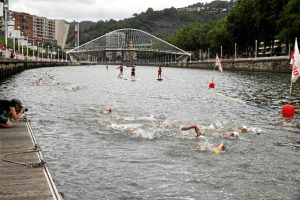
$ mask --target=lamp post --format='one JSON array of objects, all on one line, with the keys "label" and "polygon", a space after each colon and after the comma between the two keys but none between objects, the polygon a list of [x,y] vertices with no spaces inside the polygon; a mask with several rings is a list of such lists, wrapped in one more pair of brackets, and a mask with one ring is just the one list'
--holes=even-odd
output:
[{"label": "lamp post", "polygon": [[257,57],[257,40],[255,40],[255,60]]},{"label": "lamp post", "polygon": [[20,40],[19,36],[22,36],[20,35],[19,34],[20,29],[19,31],[20,27],[20,26],[17,27],[18,31],[18,38],[17,37],[18,41],[18,52],[20,52],[20,47],[19,38]]},{"label": "lamp post", "polygon": [[34,39],[32,39],[32,47],[33,57],[35,57],[34,46]]},{"label": "lamp post", "polygon": [[37,55],[39,61],[39,50],[40,52],[39,45],[39,40],[37,43]]},{"label": "lamp post", "polygon": [[[15,55],[16,55],[15,52],[16,51],[15,44],[15,29],[13,29],[13,50]],[[13,17],[12,21],[13,19],[13,24],[15,24],[15,20]]]},{"label": "lamp post", "polygon": [[22,55],[23,57],[23,50],[24,36],[22,31],[21,33],[21,38],[22,38],[21,42],[22,40],[21,45],[21,49]]},{"label": "lamp post", "polygon": [[43,42],[42,45],[42,61],[43,59],[43,55],[44,51],[43,46]]},{"label": "lamp post", "polygon": [[235,42],[235,62],[237,58],[237,44]]},{"label": "lamp post", "polygon": [[58,52],[57,59],[59,63],[59,47],[58,49]]},{"label": "lamp post", "polygon": [[21,35],[22,41],[21,39],[22,43],[21,41],[22,53],[22,57],[24,55],[23,52],[24,54],[23,49],[24,38],[23,31]]},{"label": "lamp post", "polygon": [[47,53],[49,59],[50,57],[49,50],[49,46],[48,44],[48,48]]},{"label": "lamp post", "polygon": [[221,53],[220,51],[220,58],[222,61],[222,53],[223,55],[222,49],[222,45],[220,48]]},{"label": "lamp post", "polygon": [[[51,53],[51,59],[52,57],[55,61],[55,53],[54,55],[55,51],[55,47],[53,47],[53,49]],[[52,55],[53,53],[53,57]]]},{"label": "lamp post", "polygon": [[210,55],[210,48],[208,48],[208,61],[210,57],[209,53]]},{"label": "lamp post", "polygon": [[8,33],[7,26],[7,17],[8,19],[7,15],[8,11],[7,12],[8,6],[6,3],[4,6],[4,16],[5,30],[5,46],[7,49],[7,39],[8,41],[7,34],[8,36],[7,31]]},{"label": "lamp post", "polygon": [[29,54],[28,49],[29,37],[27,35],[26,39],[27,43],[26,41],[26,48],[27,46],[26,53],[27,59]]}]

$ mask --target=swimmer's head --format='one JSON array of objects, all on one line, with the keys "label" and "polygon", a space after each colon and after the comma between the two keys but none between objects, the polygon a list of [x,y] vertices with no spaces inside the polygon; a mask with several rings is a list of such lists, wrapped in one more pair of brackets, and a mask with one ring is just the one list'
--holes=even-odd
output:
[{"label": "swimmer's head", "polygon": [[217,148],[218,149],[221,151],[224,151],[225,150],[225,146],[222,142]]},{"label": "swimmer's head", "polygon": [[243,133],[248,131],[248,127],[247,126],[243,126],[241,129],[242,134]]},{"label": "swimmer's head", "polygon": [[112,111],[112,109],[110,108],[107,110],[110,114]]},{"label": "swimmer's head", "polygon": [[233,132],[229,135],[232,137],[239,137],[239,133],[237,132]]}]

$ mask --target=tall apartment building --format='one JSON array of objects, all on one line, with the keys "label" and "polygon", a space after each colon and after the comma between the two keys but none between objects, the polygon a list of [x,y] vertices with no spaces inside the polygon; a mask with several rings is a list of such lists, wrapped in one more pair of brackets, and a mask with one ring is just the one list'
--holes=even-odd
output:
[{"label": "tall apartment building", "polygon": [[41,17],[21,12],[12,12],[12,16],[15,20],[15,30],[20,30],[20,32],[24,34],[22,35],[28,37],[30,42],[33,40],[36,45],[37,42],[42,43],[48,42],[57,44],[63,48],[65,47],[65,45],[69,28],[69,23],[68,23],[64,20],[55,20],[49,19],[45,17]]},{"label": "tall apartment building", "polygon": [[34,16],[33,17],[33,36],[35,40],[37,40],[41,42],[45,42],[56,43],[55,32],[55,20],[48,19],[44,17]]},{"label": "tall apartment building", "polygon": [[33,38],[33,16],[27,13],[19,12],[14,12],[13,10],[12,15],[15,20],[15,30],[20,30],[23,35],[29,38],[29,40],[32,40]]}]

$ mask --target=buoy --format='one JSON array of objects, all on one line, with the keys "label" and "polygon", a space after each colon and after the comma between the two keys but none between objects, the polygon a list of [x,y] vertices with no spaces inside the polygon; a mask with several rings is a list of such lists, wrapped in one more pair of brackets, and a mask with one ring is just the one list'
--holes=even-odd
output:
[{"label": "buoy", "polygon": [[209,88],[214,88],[215,85],[214,82],[210,82],[209,84]]},{"label": "buoy", "polygon": [[282,116],[285,117],[293,117],[295,114],[295,108],[294,106],[289,104],[285,104],[282,109]]}]

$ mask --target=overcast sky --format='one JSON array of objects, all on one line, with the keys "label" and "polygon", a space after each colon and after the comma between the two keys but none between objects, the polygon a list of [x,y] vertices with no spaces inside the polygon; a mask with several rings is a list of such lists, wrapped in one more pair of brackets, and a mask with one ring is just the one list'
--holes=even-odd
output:
[{"label": "overcast sky", "polygon": [[145,11],[149,8],[153,8],[155,10],[162,10],[166,8],[174,7],[177,8],[184,7],[200,2],[204,3],[206,2],[210,2],[213,0],[9,0],[9,9],[13,11],[21,12],[25,12],[34,15],[46,17],[52,19],[64,19],[70,22],[75,20],[76,21],[82,21],[86,20],[93,21],[106,20],[113,19],[118,20],[132,17],[134,13],[138,14]]}]

